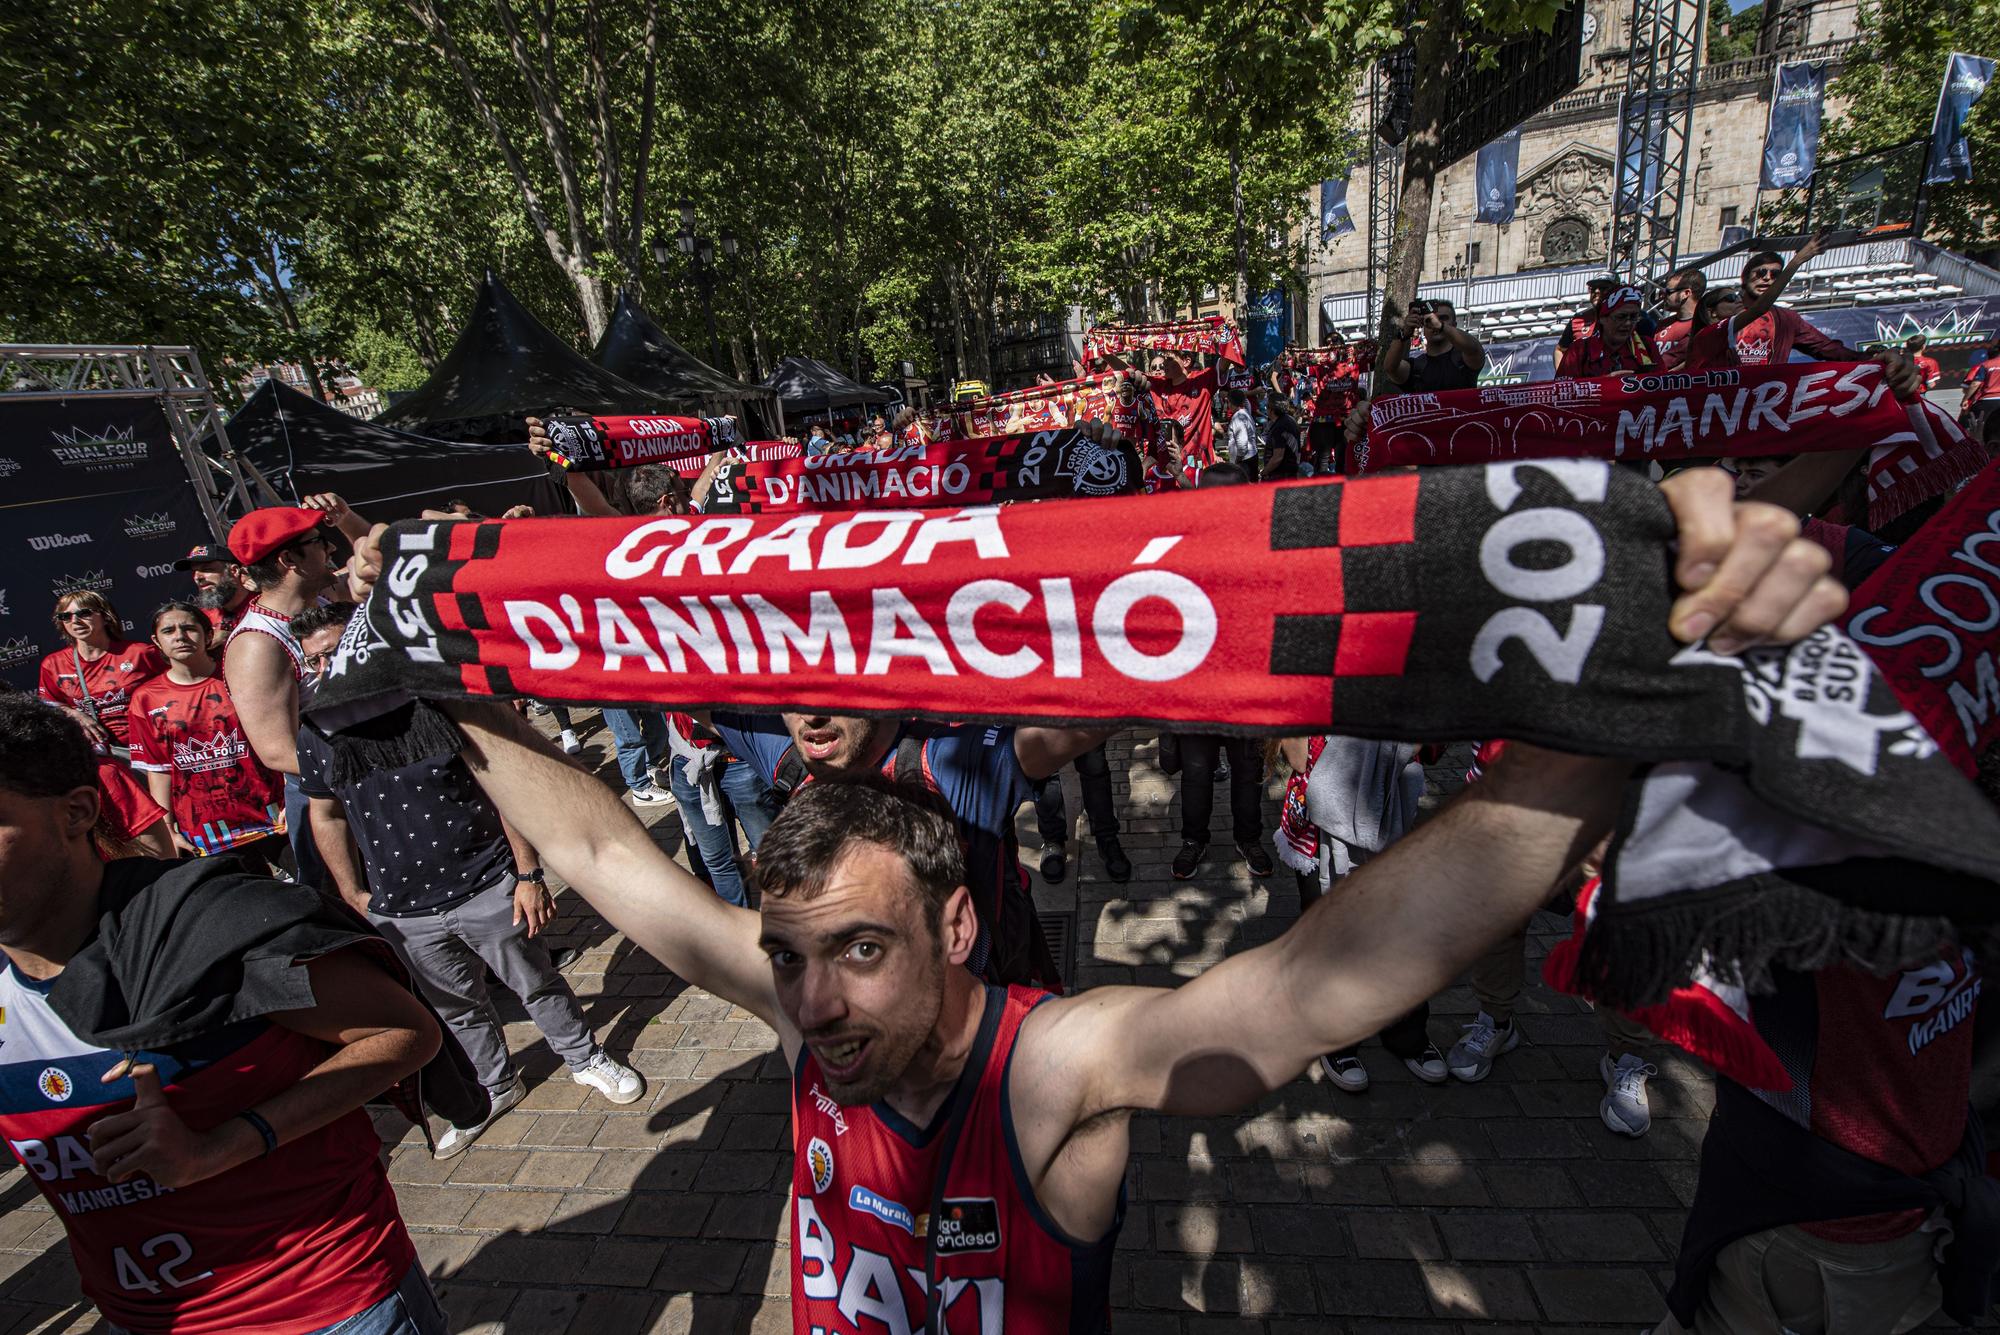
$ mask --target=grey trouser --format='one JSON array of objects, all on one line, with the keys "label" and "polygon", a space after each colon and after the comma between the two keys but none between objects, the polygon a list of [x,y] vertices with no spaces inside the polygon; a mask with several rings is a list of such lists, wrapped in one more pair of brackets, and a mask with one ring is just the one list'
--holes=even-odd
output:
[{"label": "grey trouser", "polygon": [[527,938],[525,924],[514,923],[512,880],[503,880],[434,914],[406,917],[368,915],[410,970],[424,995],[457,1037],[486,1089],[500,1090],[512,1082],[514,1071],[501,1023],[489,999],[482,963],[521,999],[529,1015],[555,1051],[573,1071],[586,1065],[599,1050],[570,988],[540,941]]}]

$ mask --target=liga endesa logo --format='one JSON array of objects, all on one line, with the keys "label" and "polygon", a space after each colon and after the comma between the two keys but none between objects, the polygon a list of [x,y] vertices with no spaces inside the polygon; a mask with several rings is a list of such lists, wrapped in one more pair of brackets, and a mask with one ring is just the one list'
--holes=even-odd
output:
[{"label": "liga endesa logo", "polygon": [[165,511],[153,514],[128,516],[124,520],[124,530],[127,536],[135,538],[153,538],[171,535],[178,528],[175,522]]},{"label": "liga endesa logo", "polygon": [[0,668],[10,668],[38,661],[42,654],[39,645],[26,636],[0,640]]},{"label": "liga endesa logo", "polygon": [[55,443],[48,447],[51,454],[63,467],[92,472],[109,472],[126,471],[146,462],[150,452],[150,443],[137,439],[134,427],[107,426],[95,433],[79,427],[67,432],[52,433]]}]

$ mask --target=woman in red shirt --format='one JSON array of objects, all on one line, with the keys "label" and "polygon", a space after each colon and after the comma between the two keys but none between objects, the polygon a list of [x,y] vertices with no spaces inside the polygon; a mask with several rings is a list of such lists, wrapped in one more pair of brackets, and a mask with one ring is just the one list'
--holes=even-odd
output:
[{"label": "woman in red shirt", "polygon": [[1637,331],[1643,304],[1638,290],[1622,286],[1604,298],[1592,331],[1564,348],[1556,373],[1556,379],[1581,379],[1661,369],[1661,358],[1650,337]]},{"label": "woman in red shirt", "polygon": [[246,743],[226,685],[208,646],[208,621],[194,604],[178,600],[165,603],[153,616],[152,639],[169,664],[164,673],[142,684],[131,696],[129,725],[134,767],[144,772],[154,801],[171,813],[173,842],[181,851],[201,857],[226,852],[244,855],[260,869],[268,869],[286,844],[282,779],[261,764]]},{"label": "woman in red shirt", "polygon": [[98,756],[98,780],[102,798],[102,826],[108,842],[117,853],[167,858],[173,856],[173,844],[163,823],[167,815],[142,786],[126,763],[128,701],[133,688],[166,669],[165,661],[153,645],[114,638],[113,629],[121,625],[109,601],[96,591],[84,590],[60,596],[52,617],[68,644],[44,657],[39,669],[38,694],[44,702],[66,710],[83,728]]}]

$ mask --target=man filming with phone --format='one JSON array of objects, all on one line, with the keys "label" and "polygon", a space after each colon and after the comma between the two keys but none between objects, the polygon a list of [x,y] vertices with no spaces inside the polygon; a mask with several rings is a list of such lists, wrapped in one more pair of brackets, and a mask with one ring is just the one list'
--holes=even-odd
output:
[{"label": "man filming with phone", "polygon": [[[1458,329],[1455,307],[1448,301],[1415,299],[1393,336],[1388,339],[1379,366],[1377,393],[1406,392],[1434,392],[1475,387],[1486,355],[1478,339]],[[1419,332],[1422,336],[1422,348],[1411,347]]]}]

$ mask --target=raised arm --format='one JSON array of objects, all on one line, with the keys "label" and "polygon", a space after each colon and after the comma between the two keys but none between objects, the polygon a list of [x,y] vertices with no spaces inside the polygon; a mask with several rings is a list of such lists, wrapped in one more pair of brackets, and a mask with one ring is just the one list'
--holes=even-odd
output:
[{"label": "raised arm", "polygon": [[[1230,959],[1179,989],[1104,988],[1059,1003],[1031,1077],[1048,1111],[1071,1126],[1123,1108],[1209,1116],[1241,1108],[1296,1075],[1314,1056],[1358,1042],[1445,985],[1492,943],[1519,927],[1614,823],[1628,768],[1623,762],[1567,757],[1514,744],[1503,763],[1444,812],[1359,870],[1276,942]],[[1846,604],[1823,549],[1797,538],[1797,520],[1772,506],[1731,503],[1731,480],[1719,470],[1698,468],[1664,485],[1680,524],[1677,576],[1686,593],[1673,606],[1669,627],[1684,642],[1703,636],[1721,653],[1764,640],[1795,640],[1838,614]]]},{"label": "raised arm", "polygon": [[776,1029],[781,1023],[768,960],[760,947],[758,914],[725,903],[654,844],[646,829],[610,789],[568,762],[509,708],[457,702],[447,706],[468,737],[464,758],[508,825],[539,851],[544,866],[557,873],[625,936],[689,982],[750,1011]]}]

